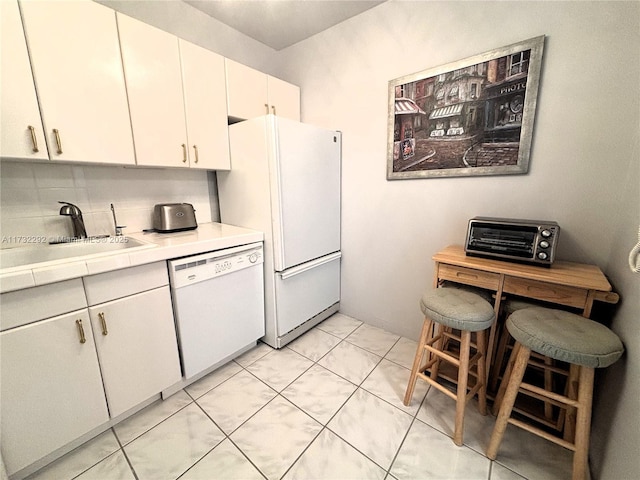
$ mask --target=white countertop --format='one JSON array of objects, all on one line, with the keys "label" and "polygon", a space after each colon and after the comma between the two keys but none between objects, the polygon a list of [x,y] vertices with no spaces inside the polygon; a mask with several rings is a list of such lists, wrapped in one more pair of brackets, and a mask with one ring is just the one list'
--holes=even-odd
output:
[{"label": "white countertop", "polygon": [[128,234],[127,237],[143,242],[144,246],[120,250],[13,267],[4,269],[0,268],[0,293],[32,287],[56,282],[159,261],[233,247],[264,240],[263,232],[219,223],[200,224],[196,230],[171,233],[147,233],[141,232]]}]

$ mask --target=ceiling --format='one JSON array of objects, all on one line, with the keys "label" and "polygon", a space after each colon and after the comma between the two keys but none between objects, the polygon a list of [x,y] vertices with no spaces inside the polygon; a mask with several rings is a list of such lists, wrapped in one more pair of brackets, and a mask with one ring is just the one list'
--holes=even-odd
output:
[{"label": "ceiling", "polygon": [[231,27],[256,40],[276,50],[280,50],[312,36],[385,1],[353,0],[182,0],[188,4]]}]

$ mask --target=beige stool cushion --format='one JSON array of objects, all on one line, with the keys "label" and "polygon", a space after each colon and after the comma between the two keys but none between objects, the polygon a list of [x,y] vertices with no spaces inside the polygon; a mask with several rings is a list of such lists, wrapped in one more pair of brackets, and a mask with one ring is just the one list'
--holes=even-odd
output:
[{"label": "beige stool cushion", "polygon": [[465,290],[454,288],[437,288],[425,293],[421,299],[420,304],[423,314],[435,322],[458,330],[479,331],[489,328],[494,322],[495,314],[491,304],[478,295]]},{"label": "beige stool cushion", "polygon": [[508,331],[518,342],[536,352],[557,360],[592,368],[607,367],[619,359],[623,352],[624,348],[618,336],[605,326],[581,316],[566,311],[537,307],[518,310],[509,316],[506,323]]}]

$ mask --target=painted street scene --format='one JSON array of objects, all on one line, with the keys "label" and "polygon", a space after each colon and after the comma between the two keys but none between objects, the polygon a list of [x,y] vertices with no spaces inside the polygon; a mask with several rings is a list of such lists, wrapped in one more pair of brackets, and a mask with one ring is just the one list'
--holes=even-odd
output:
[{"label": "painted street scene", "polygon": [[393,172],[478,167],[517,165],[530,55],[530,49],[513,54],[395,87],[395,96]]}]

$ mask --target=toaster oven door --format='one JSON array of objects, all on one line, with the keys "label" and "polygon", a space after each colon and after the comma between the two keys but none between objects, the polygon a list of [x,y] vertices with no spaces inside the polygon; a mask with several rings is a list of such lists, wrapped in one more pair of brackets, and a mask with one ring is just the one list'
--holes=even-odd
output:
[{"label": "toaster oven door", "polygon": [[505,225],[476,223],[471,225],[466,247],[468,253],[482,253],[497,256],[512,258],[533,259],[536,239],[538,229],[534,226],[514,225]]}]

